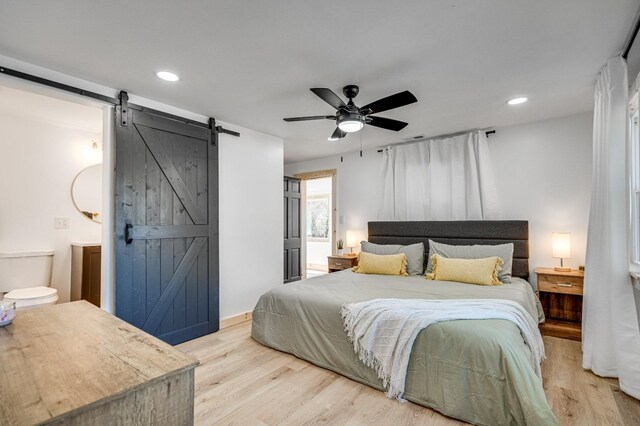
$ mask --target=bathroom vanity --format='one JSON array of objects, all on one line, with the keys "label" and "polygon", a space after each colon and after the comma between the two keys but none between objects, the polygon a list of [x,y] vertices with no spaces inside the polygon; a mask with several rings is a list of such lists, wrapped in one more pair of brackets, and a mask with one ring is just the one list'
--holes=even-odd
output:
[{"label": "bathroom vanity", "polygon": [[193,424],[194,390],[194,370],[199,361],[83,300],[18,312],[13,323],[0,329],[0,376],[3,380],[0,395],[0,425],[59,424],[85,425],[89,424],[183,425]]},{"label": "bathroom vanity", "polygon": [[99,307],[101,306],[101,247],[100,243],[72,242],[71,278],[70,301],[85,300]]}]

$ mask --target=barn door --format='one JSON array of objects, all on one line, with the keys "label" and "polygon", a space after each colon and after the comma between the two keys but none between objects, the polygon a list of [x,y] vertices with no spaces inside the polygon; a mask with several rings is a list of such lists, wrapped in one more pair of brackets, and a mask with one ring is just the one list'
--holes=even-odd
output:
[{"label": "barn door", "polygon": [[117,109],[116,126],[116,316],[173,345],[215,331],[219,329],[218,305],[218,153],[217,142],[209,129],[182,121],[165,117],[147,110],[135,109],[131,106]]}]

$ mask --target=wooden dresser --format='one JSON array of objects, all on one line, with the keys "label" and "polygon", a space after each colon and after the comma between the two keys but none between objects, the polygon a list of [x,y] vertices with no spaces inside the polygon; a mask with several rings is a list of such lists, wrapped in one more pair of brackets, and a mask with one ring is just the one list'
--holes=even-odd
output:
[{"label": "wooden dresser", "polygon": [[330,273],[339,271],[351,268],[357,265],[357,256],[339,255],[332,255],[328,257],[328,272]]},{"label": "wooden dresser", "polygon": [[193,423],[194,391],[194,369],[198,361],[85,301],[78,301],[18,312],[13,323],[0,329],[0,377],[2,381],[0,396],[0,425],[64,424],[75,425],[121,424],[126,425],[187,425]]},{"label": "wooden dresser", "polygon": [[552,336],[581,341],[582,302],[584,275],[584,271],[574,270],[567,272],[556,271],[552,268],[536,268],[538,294],[547,320],[540,327],[542,334]]}]

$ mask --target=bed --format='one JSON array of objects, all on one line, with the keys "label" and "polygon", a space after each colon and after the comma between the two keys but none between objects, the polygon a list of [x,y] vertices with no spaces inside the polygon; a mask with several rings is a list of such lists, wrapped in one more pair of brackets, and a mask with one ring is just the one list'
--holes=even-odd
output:
[{"label": "bed", "polygon": [[[514,243],[513,277],[512,283],[494,287],[487,287],[451,282],[429,281],[420,276],[407,277],[357,274],[349,270],[334,273],[275,288],[261,297],[253,313],[252,337],[261,344],[289,353],[382,391],[382,383],[374,371],[359,360],[345,332],[340,313],[343,304],[381,298],[454,299],[504,299],[520,303],[533,318],[543,319],[532,288],[528,282],[528,223],[524,221],[475,221],[423,222],[370,222],[368,241],[379,244],[407,244],[423,242],[428,253],[428,240],[460,245]],[[467,320],[436,323],[421,331],[413,345],[407,376],[404,396],[407,400],[436,410],[446,415],[479,425],[520,424],[551,425],[558,424],[547,402],[542,385],[531,365],[532,355],[517,326],[507,320]]]}]

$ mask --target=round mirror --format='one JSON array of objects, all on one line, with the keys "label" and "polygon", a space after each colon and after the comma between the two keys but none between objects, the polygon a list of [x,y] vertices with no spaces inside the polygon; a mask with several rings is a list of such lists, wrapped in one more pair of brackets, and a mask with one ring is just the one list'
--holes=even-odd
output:
[{"label": "round mirror", "polygon": [[73,201],[77,209],[86,217],[98,223],[102,223],[102,164],[96,164],[83,169],[76,177],[72,185],[72,195]]}]

